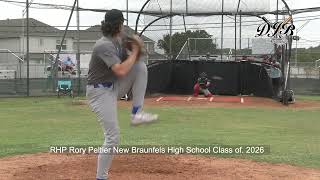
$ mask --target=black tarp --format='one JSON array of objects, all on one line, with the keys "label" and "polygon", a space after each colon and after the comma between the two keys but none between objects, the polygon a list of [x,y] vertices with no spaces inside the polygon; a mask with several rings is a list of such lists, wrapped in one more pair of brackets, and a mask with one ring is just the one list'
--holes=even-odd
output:
[{"label": "black tarp", "polygon": [[148,66],[149,74],[149,78],[147,92],[150,93],[159,93],[182,94],[192,94],[194,85],[200,73],[205,72],[211,80],[213,85],[210,89],[214,94],[225,95],[252,95],[264,97],[272,97],[273,95],[271,80],[263,64],[255,63],[246,61],[244,62],[225,62],[203,61],[189,61],[178,60],[174,61],[160,62]]},{"label": "black tarp", "polygon": [[155,63],[148,65],[148,78],[147,93],[150,94],[164,92],[166,92],[168,88],[170,80],[171,80],[172,68],[172,63],[168,61],[162,61],[164,62]]}]

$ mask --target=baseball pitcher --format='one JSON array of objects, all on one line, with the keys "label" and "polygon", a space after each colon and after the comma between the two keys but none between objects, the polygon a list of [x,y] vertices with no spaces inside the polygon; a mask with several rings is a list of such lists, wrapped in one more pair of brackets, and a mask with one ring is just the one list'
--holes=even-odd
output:
[{"label": "baseball pitcher", "polygon": [[[93,112],[95,112],[98,120],[103,128],[105,140],[104,141],[103,148],[116,146],[119,142],[119,129],[117,117],[117,99],[121,98],[132,88],[133,102],[131,116],[131,125],[140,125],[140,124],[153,122],[158,119],[158,115],[147,113],[142,111],[147,83],[147,68],[143,58],[145,58],[142,51],[143,47],[143,42],[138,36],[134,36],[124,43],[123,38],[123,22],[125,20],[121,11],[114,9],[107,12],[104,20],[101,28],[103,35],[95,44],[89,66],[87,90],[87,94],[86,95]],[[98,157],[96,178],[100,180],[108,179],[108,171],[111,165],[112,159],[112,154],[106,154],[100,153]]]}]

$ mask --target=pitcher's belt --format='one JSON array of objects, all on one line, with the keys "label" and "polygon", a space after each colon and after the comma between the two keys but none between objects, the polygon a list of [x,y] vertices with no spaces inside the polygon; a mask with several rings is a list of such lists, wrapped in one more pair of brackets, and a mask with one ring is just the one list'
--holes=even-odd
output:
[{"label": "pitcher's belt", "polygon": [[106,87],[110,88],[113,84],[112,82],[104,82],[106,83],[101,83],[93,84],[94,88],[99,88]]}]

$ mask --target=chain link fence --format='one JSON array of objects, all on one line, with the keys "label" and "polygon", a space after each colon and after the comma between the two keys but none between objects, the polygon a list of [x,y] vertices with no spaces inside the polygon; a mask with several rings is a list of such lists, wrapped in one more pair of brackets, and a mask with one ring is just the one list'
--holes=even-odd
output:
[{"label": "chain link fence", "polygon": [[299,62],[295,64],[291,67],[291,77],[294,78],[298,78],[315,79],[320,79],[320,64],[319,64],[316,62]]},{"label": "chain link fence", "polygon": [[[91,56],[91,51],[84,51],[80,53],[80,57],[81,61],[80,66],[80,72],[77,70],[76,51],[62,51],[57,64],[56,64],[58,72],[56,77],[52,77],[52,69],[57,53],[56,49],[51,51],[45,51],[41,53],[31,53],[30,56],[29,73],[30,85],[30,96],[41,96],[56,95],[57,81],[63,79],[67,79],[71,80],[76,93],[83,94],[85,90],[86,80],[88,71],[89,63]],[[222,51],[220,41],[218,38],[189,38],[182,46],[175,59],[204,60],[216,61],[225,60],[234,61],[236,56],[238,60],[248,60],[252,59],[260,61],[264,61],[265,55],[257,54],[252,54],[258,50],[255,50],[252,46],[252,40],[247,38],[242,39],[241,42],[246,42],[247,46],[242,46],[243,49],[239,50],[235,53],[234,48],[224,48]],[[27,65],[21,52],[2,51],[0,54],[1,59],[5,60],[0,63],[0,96],[25,96],[27,93]],[[316,93],[317,89],[314,82],[320,81],[320,60],[312,62],[304,62],[292,63],[291,70],[292,85],[293,89],[297,89],[304,94],[313,88],[312,94]],[[164,60],[168,60],[166,53],[154,55],[149,52],[147,56],[147,63],[151,63]],[[64,69],[64,61],[68,58],[72,59],[73,72]],[[231,43],[233,43],[232,38],[226,38],[224,44]],[[304,82],[310,82],[312,87],[309,87],[308,84],[303,83],[302,79],[309,79]],[[80,73],[80,79],[77,77]]]},{"label": "chain link fence", "polygon": [[295,93],[295,94],[308,95],[320,95],[320,68],[318,63],[316,62],[307,62],[301,63],[303,62],[299,62],[297,63],[291,67],[291,86]]}]

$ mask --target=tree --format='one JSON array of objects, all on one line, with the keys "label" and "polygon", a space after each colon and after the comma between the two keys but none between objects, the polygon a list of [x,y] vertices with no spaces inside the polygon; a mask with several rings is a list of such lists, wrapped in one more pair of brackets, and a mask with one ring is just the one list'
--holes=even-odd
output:
[{"label": "tree", "polygon": [[[189,38],[211,38],[212,36],[204,30],[200,30],[192,31],[189,30],[185,32],[178,32],[173,34],[172,37],[172,57],[174,58],[176,57],[183,46],[188,39]],[[216,50],[216,43],[215,45],[211,39],[209,40],[190,40],[189,44],[190,44],[189,50],[191,54],[195,54],[202,55],[209,53],[214,53]],[[166,54],[170,54],[170,34],[163,35],[163,39],[158,40],[158,46],[165,51]]]},{"label": "tree", "polygon": [[[320,59],[320,44],[319,46],[306,48],[298,48],[297,51],[297,58],[298,62],[309,62],[314,63],[314,61]],[[296,48],[292,48],[292,55],[291,59],[294,60],[295,58],[296,52]]]}]

